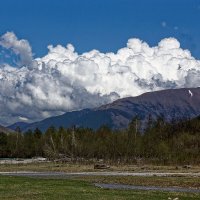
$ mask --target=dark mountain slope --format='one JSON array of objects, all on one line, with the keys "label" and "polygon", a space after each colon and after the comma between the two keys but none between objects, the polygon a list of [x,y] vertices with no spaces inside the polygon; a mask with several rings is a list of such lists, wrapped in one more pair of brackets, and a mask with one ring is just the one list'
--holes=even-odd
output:
[{"label": "dark mountain slope", "polygon": [[13,130],[16,130],[19,126],[21,130],[25,130],[30,124],[25,122],[19,122],[15,123],[7,127]]},{"label": "dark mountain slope", "polygon": [[115,127],[123,127],[127,125],[132,118],[136,115],[140,116],[141,119],[147,119],[150,114],[154,119],[161,115],[167,120],[189,118],[197,117],[200,113],[200,88],[184,88],[182,89],[175,89],[159,91],[146,93],[136,97],[130,97],[118,100],[110,104],[101,107],[97,110],[108,110],[112,109],[116,111],[116,114],[112,116],[112,120]]}]

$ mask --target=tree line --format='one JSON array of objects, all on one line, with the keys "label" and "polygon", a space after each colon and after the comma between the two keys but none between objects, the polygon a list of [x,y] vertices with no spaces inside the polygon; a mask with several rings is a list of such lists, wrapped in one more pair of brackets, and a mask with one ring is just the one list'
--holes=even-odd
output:
[{"label": "tree line", "polygon": [[106,126],[102,126],[98,129],[94,130],[87,128],[78,127],[66,128],[61,127],[57,129],[51,125],[43,134],[37,127],[34,131],[29,130],[24,133],[21,132],[19,127],[15,133],[0,133],[0,158],[28,158],[40,156],[45,157],[51,160],[67,158],[73,161],[83,160],[85,161],[103,159],[103,160],[118,163],[137,163],[168,164],[200,164],[200,117],[194,119],[188,120],[175,121],[167,122],[161,117],[156,120],[149,119],[145,128],[139,118],[135,117],[130,123],[127,129],[123,130],[113,130]]}]

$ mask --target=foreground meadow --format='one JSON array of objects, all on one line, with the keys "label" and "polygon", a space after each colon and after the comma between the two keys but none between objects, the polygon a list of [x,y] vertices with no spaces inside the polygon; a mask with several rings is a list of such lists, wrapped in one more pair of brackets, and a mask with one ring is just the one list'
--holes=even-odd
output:
[{"label": "foreground meadow", "polygon": [[200,200],[200,194],[182,193],[156,192],[150,191],[142,191],[120,190],[111,190],[99,188],[95,187],[90,181],[84,180],[59,179],[48,179],[36,178],[20,177],[0,176],[0,195],[1,199],[5,200],[9,199],[20,200],[28,200],[35,199],[39,200],[45,199],[52,200],[56,199],[59,200],[63,199],[76,200],[80,199],[83,200],[89,199],[104,200],[119,200],[124,199],[147,200],[165,200],[177,198],[180,200]]}]

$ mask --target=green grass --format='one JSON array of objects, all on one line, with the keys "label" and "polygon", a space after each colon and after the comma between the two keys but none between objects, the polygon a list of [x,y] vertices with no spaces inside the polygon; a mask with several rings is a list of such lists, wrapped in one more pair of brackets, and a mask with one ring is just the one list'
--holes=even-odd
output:
[{"label": "green grass", "polygon": [[95,200],[120,200],[124,199],[147,200],[167,200],[169,197],[174,198],[178,197],[181,200],[200,200],[200,194],[180,193],[154,192],[150,191],[149,192],[145,191],[138,191],[110,190],[102,189],[94,187],[91,183],[85,181],[64,179],[40,179],[21,177],[16,177],[0,176],[0,199],[5,200],[10,199],[19,200],[23,200],[25,199],[30,200],[34,199],[41,200],[39,199],[54,200],[68,199],[71,200],[80,200],[78,199],[84,200],[88,199]]}]

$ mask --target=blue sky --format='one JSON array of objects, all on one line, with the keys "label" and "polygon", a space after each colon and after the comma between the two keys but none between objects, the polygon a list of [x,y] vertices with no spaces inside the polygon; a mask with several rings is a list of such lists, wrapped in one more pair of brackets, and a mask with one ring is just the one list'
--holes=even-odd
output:
[{"label": "blue sky", "polygon": [[50,0],[19,0],[15,1],[11,0],[2,0],[0,3],[0,35],[4,34],[7,31],[13,31],[20,38],[25,38],[30,42],[36,57],[45,55],[47,51],[47,45],[51,44],[55,45],[60,44],[65,45],[70,42],[75,46],[76,50],[80,53],[93,49],[97,49],[103,52],[115,51],[124,46],[129,38],[136,37],[141,39],[152,45],[156,45],[162,38],[171,37],[175,37],[180,41],[183,48],[188,48],[196,58],[200,58],[200,27],[199,23],[200,17],[200,0]]}]

